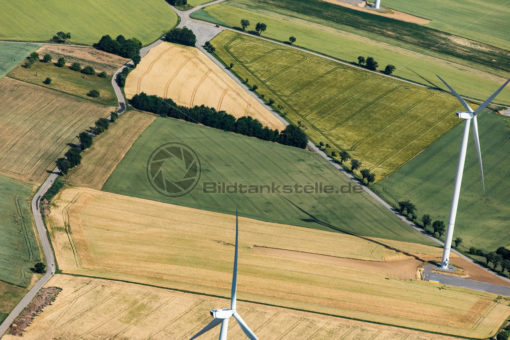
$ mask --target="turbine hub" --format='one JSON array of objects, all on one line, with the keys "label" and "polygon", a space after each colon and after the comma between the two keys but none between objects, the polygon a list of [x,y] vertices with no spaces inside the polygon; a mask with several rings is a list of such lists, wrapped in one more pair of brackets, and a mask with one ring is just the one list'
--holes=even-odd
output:
[{"label": "turbine hub", "polygon": [[229,319],[234,314],[234,310],[230,309],[219,309],[215,310],[211,310],[210,313],[215,319]]},{"label": "turbine hub", "polygon": [[467,120],[472,119],[474,115],[472,114],[474,113],[466,112],[457,112],[457,114],[458,118],[462,119],[466,119]]}]

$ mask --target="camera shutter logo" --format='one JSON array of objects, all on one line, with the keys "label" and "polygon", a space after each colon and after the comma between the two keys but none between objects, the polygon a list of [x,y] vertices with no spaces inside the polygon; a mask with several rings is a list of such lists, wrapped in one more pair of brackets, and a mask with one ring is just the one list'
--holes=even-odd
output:
[{"label": "camera shutter logo", "polygon": [[190,192],[197,185],[200,178],[201,168],[200,162],[196,153],[189,146],[179,143],[168,143],[158,147],[150,156],[147,163],[147,177],[152,187],[160,193],[167,196],[174,197],[182,196]]}]

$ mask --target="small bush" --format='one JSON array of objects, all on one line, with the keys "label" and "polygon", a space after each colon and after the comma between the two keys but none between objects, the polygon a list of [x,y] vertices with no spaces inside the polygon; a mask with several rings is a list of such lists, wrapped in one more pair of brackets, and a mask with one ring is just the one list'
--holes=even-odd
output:
[{"label": "small bush", "polygon": [[42,61],[46,63],[48,63],[52,61],[52,58],[50,54],[45,54]]},{"label": "small bush", "polygon": [[84,74],[90,75],[94,75],[95,73],[95,72],[94,68],[90,66],[87,66],[85,67],[80,71]]},{"label": "small bush", "polygon": [[52,80],[52,79],[48,77],[42,82],[47,85],[51,84]]},{"label": "small bush", "polygon": [[107,76],[106,72],[103,71],[103,72],[98,73],[98,77],[102,78],[106,78]]},{"label": "small bush", "polygon": [[99,97],[100,95],[99,91],[95,90],[92,90],[88,92],[87,95],[87,96],[95,98]]},{"label": "small bush", "polygon": [[70,67],[71,70],[76,71],[81,71],[81,64],[77,62],[74,62]]},{"label": "small bush", "polygon": [[61,59],[60,57],[55,65],[58,67],[62,67],[66,65],[64,64],[66,63],[65,58],[61,57]]}]

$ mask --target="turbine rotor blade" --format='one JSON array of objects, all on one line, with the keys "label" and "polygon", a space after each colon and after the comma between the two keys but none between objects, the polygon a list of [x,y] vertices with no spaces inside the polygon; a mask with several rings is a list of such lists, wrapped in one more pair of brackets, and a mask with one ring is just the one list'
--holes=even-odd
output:
[{"label": "turbine rotor blade", "polygon": [[227,340],[228,327],[229,319],[223,319],[222,321],[220,333],[219,339],[222,340]]},{"label": "turbine rotor blade", "polygon": [[479,113],[482,110],[487,107],[490,103],[503,89],[510,81],[510,79],[509,79],[495,92],[484,102],[477,108],[474,112],[475,115]]},{"label": "turbine rotor blade", "polygon": [[477,120],[477,116],[475,115],[472,120],[473,124],[473,134],[477,151],[478,155],[479,164],[481,172],[482,187],[484,193],[485,192],[484,175],[482,159],[480,143],[479,137]]},{"label": "turbine rotor blade", "polygon": [[243,331],[247,336],[249,338],[252,340],[258,340],[257,336],[256,336],[237,312],[234,312],[233,316],[236,319],[240,326]]},{"label": "turbine rotor blade", "polygon": [[459,101],[468,111],[472,113],[473,111],[471,108],[459,94],[448,84],[438,75],[436,75],[448,88],[456,97]]},{"label": "turbine rotor blade", "polygon": [[235,254],[233,271],[233,275],[231,293],[231,309],[235,311],[236,309],[236,305],[237,283],[237,273],[238,251],[238,213],[236,208],[236,231],[235,250]]},{"label": "turbine rotor blade", "polygon": [[201,330],[193,336],[190,340],[196,339],[196,338],[210,330],[220,324],[223,321],[220,319],[213,319],[212,321]]}]

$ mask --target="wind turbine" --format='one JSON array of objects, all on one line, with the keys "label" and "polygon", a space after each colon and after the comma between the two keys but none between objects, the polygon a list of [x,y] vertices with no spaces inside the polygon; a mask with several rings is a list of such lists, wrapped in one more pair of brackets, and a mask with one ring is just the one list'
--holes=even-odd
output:
[{"label": "wind turbine", "polygon": [[485,192],[482,158],[478,131],[477,116],[483,109],[487,107],[490,103],[502,90],[510,81],[509,79],[495,92],[474,111],[470,107],[459,94],[440,77],[438,77],[457,98],[467,111],[468,112],[457,112],[458,117],[465,120],[464,132],[460,150],[457,173],[454,188],[448,226],[446,239],[444,244],[444,248],[441,266],[442,269],[448,269],[451,247],[452,240],[457,211],[465,161],[466,157],[467,147],[471,122],[473,123],[473,134],[477,151],[482,180],[482,189]]},{"label": "wind turbine", "polygon": [[236,232],[235,253],[231,294],[231,305],[230,309],[221,309],[211,310],[210,313],[213,318],[211,322],[191,338],[190,340],[192,340],[212,329],[221,323],[221,327],[219,339],[222,340],[227,340],[228,325],[229,319],[234,316],[241,328],[250,340],[258,340],[257,336],[253,332],[237,312],[236,309],[237,277],[238,246],[238,213],[236,208]]}]

